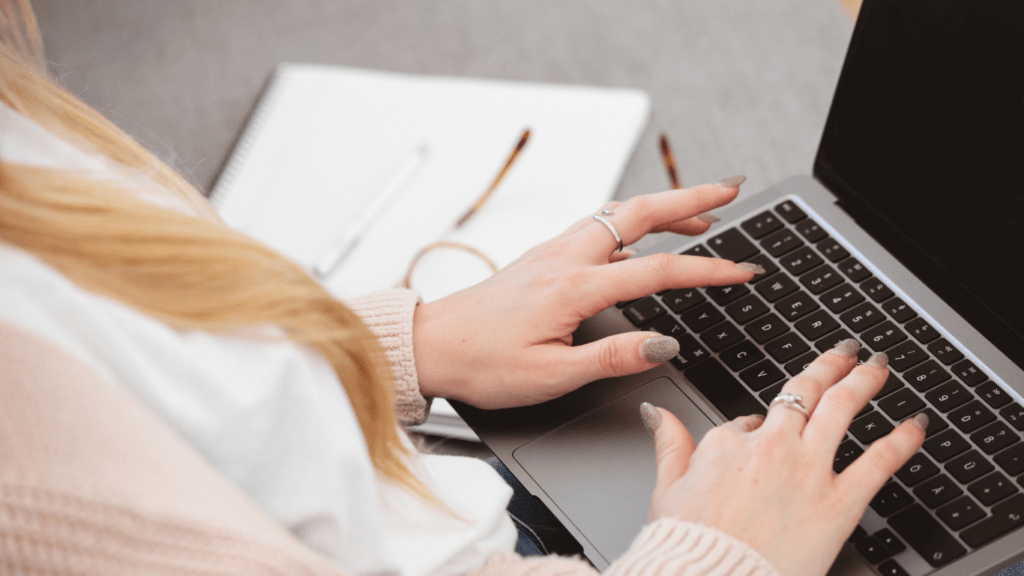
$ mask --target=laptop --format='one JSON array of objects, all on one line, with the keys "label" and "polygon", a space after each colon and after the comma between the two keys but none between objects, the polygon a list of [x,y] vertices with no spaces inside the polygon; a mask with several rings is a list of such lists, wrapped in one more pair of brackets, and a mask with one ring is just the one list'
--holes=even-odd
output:
[{"label": "laptop", "polygon": [[578,344],[623,331],[651,330],[678,337],[681,354],[669,363],[639,375],[597,381],[554,401],[526,408],[484,412],[458,403],[457,411],[504,464],[562,522],[597,568],[603,569],[623,553],[644,524],[655,475],[653,443],[641,423],[637,409],[644,400],[674,412],[698,441],[709,429],[740,414],[762,413],[785,381],[839,341],[853,337],[862,342],[861,361],[875,350],[888,353],[891,373],[883,389],[855,420],[835,457],[834,468],[840,472],[872,442],[910,415],[927,409],[931,420],[924,447],[876,496],[830,572],[837,575],[989,575],[1024,558],[1024,296],[1024,11],[1020,0],[864,0],[810,176],[794,177],[715,212],[723,219],[701,238],[674,237],[647,251],[705,255],[759,263],[771,272],[739,286],[668,291],[611,307],[583,324],[573,338]]}]

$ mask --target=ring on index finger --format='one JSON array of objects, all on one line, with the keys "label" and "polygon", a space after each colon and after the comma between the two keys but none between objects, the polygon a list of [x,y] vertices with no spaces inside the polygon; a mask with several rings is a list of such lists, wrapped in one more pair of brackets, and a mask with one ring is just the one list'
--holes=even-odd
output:
[{"label": "ring on index finger", "polygon": [[610,216],[614,214],[613,210],[605,209],[598,214],[593,215],[592,218],[605,226],[611,233],[618,244],[617,252],[621,252],[624,246],[620,235],[612,223],[608,220],[607,216]]},{"label": "ring on index finger", "polygon": [[780,393],[773,399],[769,405],[769,409],[776,405],[781,403],[784,406],[800,413],[809,419],[810,419],[810,414],[802,404],[802,396],[790,393]]}]

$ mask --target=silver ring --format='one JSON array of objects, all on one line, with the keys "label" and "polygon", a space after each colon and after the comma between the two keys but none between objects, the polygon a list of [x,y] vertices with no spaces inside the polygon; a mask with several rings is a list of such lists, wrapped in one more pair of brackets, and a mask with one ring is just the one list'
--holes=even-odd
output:
[{"label": "silver ring", "polygon": [[[617,252],[622,251],[623,245],[620,235],[608,219],[599,214],[600,215],[593,215],[592,218],[600,222],[611,232],[618,244]],[[603,209],[601,214],[606,214],[611,215],[612,211]]]},{"label": "silver ring", "polygon": [[800,395],[789,393],[780,393],[773,399],[769,405],[769,409],[778,403],[782,403],[786,407],[797,411],[801,413],[809,419],[810,415],[806,408],[801,404],[802,398]]}]

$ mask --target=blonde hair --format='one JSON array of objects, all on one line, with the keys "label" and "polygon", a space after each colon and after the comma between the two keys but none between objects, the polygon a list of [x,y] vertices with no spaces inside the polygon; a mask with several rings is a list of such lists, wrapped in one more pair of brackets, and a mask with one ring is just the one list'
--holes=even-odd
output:
[{"label": "blonde hair", "polygon": [[436,499],[409,470],[395,415],[392,376],[380,345],[357,315],[337,300],[301,268],[260,243],[225,226],[208,203],[190,184],[115,126],[47,77],[39,31],[28,0],[0,0],[0,100],[69,143],[142,173],[192,207],[199,217],[163,208],[141,199],[118,180],[91,178],[69,172],[0,162],[0,240],[35,255],[87,290],[110,297],[177,328],[253,336],[256,327],[277,326],[293,341],[311,347],[330,363],[344,387],[355,413],[377,473],[436,503]]}]

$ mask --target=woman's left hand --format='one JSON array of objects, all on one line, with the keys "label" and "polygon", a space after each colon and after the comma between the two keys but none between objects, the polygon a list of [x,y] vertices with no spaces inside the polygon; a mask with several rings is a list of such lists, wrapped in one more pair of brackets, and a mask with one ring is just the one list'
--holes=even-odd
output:
[{"label": "woman's left hand", "polygon": [[[484,282],[440,300],[418,306],[414,318],[414,350],[421,394],[425,396],[450,398],[488,409],[536,404],[562,395],[594,380],[646,371],[674,356],[679,345],[672,339],[640,330],[609,336],[593,343],[572,347],[572,334],[583,320],[618,302],[640,298],[666,289],[744,283],[754,275],[728,260],[662,253],[628,260],[628,252],[616,252],[619,243],[602,223],[588,216],[557,237],[534,248]],[[739,192],[734,180],[648,195],[605,206],[614,213],[607,216],[627,246],[651,232],[671,232],[694,235],[706,232],[710,224],[696,217],[733,200]]]}]

